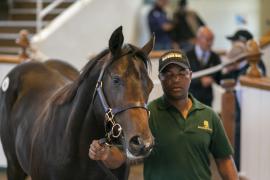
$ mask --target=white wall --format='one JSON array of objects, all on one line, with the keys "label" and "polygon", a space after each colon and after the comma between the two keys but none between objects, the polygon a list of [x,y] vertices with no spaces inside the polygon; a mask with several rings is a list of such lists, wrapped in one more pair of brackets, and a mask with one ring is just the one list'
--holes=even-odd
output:
[{"label": "white wall", "polygon": [[[249,30],[254,36],[257,40],[260,36],[260,18],[261,2],[256,0],[225,0],[189,0],[189,8],[195,10],[205,22],[213,31],[215,35],[214,49],[228,49],[230,46],[230,42],[226,38],[226,36],[230,35],[240,28],[244,28]],[[148,38],[149,34],[148,29],[144,27],[140,27],[142,32],[141,36],[140,43],[144,41]],[[171,5],[168,12],[168,16],[170,17],[176,7],[178,0],[171,0]],[[241,15],[246,19],[247,23],[246,25],[239,25],[236,20],[236,15]],[[146,16],[149,10],[149,5],[145,5],[140,14],[140,19],[146,18]],[[148,23],[142,22],[143,25],[147,26]]]},{"label": "white wall", "polygon": [[[133,43],[141,45],[145,43],[149,37],[149,33],[147,25],[146,17],[151,5],[142,6],[143,0],[129,1],[131,0],[78,0],[77,3],[70,7],[66,12],[61,15],[43,32],[33,40],[35,45],[39,49],[46,55],[51,57],[64,59],[73,64],[79,69],[86,63],[88,55],[95,54],[107,47],[109,37],[114,29],[120,25],[124,27],[125,42]],[[260,8],[261,2],[256,0],[229,0],[225,1],[221,0],[189,0],[189,7],[197,11],[206,22],[213,30],[216,36],[214,45],[214,49],[228,49],[231,43],[225,37],[234,33],[239,28],[248,28],[254,35],[257,39],[260,35]],[[247,21],[247,25],[241,25],[237,24],[236,19],[237,14],[243,16]]]},{"label": "white wall", "polygon": [[270,44],[268,45],[262,49],[263,54],[262,56],[262,60],[263,60],[266,67],[267,75],[267,77],[270,77]]},{"label": "white wall", "polygon": [[[255,37],[258,38],[260,31],[259,16],[260,6],[260,2],[256,0],[225,0],[227,1],[221,0],[189,0],[189,7],[197,11],[201,16],[210,28],[212,28],[215,34],[215,39],[214,48],[222,49],[226,49],[230,47],[230,43],[226,39],[225,37],[232,34],[239,28],[246,28],[252,32]],[[236,16],[239,15],[243,16],[247,21],[247,25],[238,25],[236,22]]]},{"label": "white wall", "polygon": [[88,56],[92,54],[96,54],[107,47],[108,47],[108,41],[112,32],[119,26],[123,24],[123,30],[125,38],[125,42],[134,43],[137,39],[136,25],[136,19],[140,5],[142,4],[142,0],[131,1],[129,0],[78,0],[75,4],[53,21],[46,30],[42,32],[33,39],[33,45],[49,57],[54,58],[58,58],[66,60],[80,69],[87,61]]},{"label": "white wall", "polygon": [[269,169],[270,165],[270,146],[269,135],[270,123],[269,119],[270,115],[269,109],[270,95],[270,91],[262,90],[254,88],[242,86],[242,90],[241,123],[241,171],[248,179],[253,180],[265,180],[270,179],[270,173]]}]

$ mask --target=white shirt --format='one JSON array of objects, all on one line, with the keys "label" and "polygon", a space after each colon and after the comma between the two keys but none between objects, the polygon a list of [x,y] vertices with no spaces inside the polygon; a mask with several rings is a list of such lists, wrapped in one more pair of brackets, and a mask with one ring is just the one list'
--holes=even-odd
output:
[{"label": "white shirt", "polygon": [[206,65],[208,62],[208,60],[210,56],[210,51],[203,51],[200,46],[196,45],[195,46],[195,53],[198,59],[202,61],[201,63],[204,65]]}]

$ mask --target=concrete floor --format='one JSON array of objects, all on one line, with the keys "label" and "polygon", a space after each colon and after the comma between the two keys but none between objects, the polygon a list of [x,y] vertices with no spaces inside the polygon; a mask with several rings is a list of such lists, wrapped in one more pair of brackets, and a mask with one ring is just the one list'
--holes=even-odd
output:
[{"label": "concrete floor", "polygon": [[[129,178],[128,180],[143,180],[143,165],[141,164],[136,164],[138,165],[133,165],[131,168]],[[212,165],[211,167],[213,176],[212,180],[221,180],[217,172],[215,165]],[[5,171],[1,171],[0,174],[0,180],[7,180],[5,173]]]}]

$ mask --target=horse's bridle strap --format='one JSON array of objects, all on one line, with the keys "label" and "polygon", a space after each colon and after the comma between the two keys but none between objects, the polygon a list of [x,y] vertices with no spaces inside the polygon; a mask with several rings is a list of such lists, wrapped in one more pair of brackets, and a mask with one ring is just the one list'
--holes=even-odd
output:
[{"label": "horse's bridle strap", "polygon": [[126,106],[120,107],[112,108],[112,113],[115,115],[124,111],[131,109],[138,108],[142,108],[148,111],[148,110],[145,103],[138,102],[136,103],[130,104],[124,105]]}]

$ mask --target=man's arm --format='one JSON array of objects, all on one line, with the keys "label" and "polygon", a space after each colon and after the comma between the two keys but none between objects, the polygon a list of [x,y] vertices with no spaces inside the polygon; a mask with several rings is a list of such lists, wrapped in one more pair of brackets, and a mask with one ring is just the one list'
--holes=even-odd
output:
[{"label": "man's arm", "polygon": [[223,180],[239,180],[239,179],[235,165],[231,155],[230,156],[223,158],[219,159],[215,159],[218,169],[219,172]]},{"label": "man's arm", "polygon": [[125,161],[126,160],[126,156],[124,155],[122,151],[121,151],[116,147],[112,147],[110,148],[109,146],[105,145],[99,143],[98,140],[93,140],[93,141],[90,146],[89,153],[89,157],[93,160],[101,160],[108,168],[113,169],[120,167]]}]

